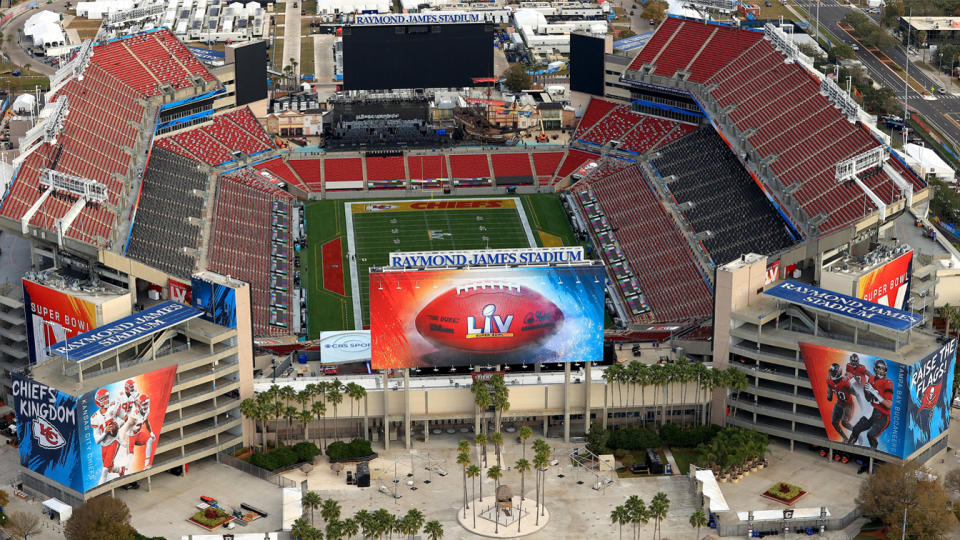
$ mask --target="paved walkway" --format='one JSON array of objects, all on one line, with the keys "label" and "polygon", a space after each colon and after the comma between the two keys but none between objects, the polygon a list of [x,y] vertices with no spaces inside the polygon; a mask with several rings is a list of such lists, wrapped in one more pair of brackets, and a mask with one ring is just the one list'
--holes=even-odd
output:
[{"label": "paved walkway", "polygon": [[300,3],[299,1],[287,1],[285,5],[283,54],[280,67],[281,71],[285,66],[292,65],[294,61],[297,67],[296,71],[298,75],[300,71],[301,49],[301,26]]},{"label": "paved walkway", "polygon": [[681,473],[673,455],[669,447],[664,447],[663,449],[667,460],[671,467],[671,470],[674,475],[679,475]]}]

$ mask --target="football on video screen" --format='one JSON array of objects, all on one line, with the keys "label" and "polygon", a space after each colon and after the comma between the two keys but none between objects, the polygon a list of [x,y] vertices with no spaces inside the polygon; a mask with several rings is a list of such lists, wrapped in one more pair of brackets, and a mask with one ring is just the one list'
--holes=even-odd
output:
[{"label": "football on video screen", "polygon": [[800,342],[800,350],[828,438],[833,441],[868,447],[904,458],[944,431],[948,425],[950,410],[949,402],[952,385],[956,340],[952,340],[927,357],[913,365],[906,365],[861,352],[840,350],[825,346]]},{"label": "football on video screen", "polygon": [[602,358],[604,310],[604,274],[601,266],[572,266],[568,267],[509,268],[394,272],[371,272],[370,277],[372,368],[381,369],[482,364],[587,361]]}]

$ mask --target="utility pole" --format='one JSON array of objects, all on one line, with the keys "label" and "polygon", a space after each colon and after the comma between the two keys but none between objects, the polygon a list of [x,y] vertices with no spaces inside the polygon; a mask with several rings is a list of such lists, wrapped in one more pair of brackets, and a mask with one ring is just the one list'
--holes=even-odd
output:
[{"label": "utility pole", "polygon": [[905,533],[907,521],[907,512],[908,508],[906,506],[904,509],[904,517],[902,529],[902,533],[901,540],[905,540]]}]

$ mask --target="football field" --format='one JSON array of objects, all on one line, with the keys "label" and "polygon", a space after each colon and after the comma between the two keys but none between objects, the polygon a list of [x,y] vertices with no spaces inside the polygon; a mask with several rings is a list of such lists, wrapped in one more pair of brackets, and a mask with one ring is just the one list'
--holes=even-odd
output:
[{"label": "football field", "polygon": [[307,293],[309,338],[315,339],[321,330],[338,330],[360,328],[369,325],[369,267],[387,265],[390,252],[513,248],[537,246],[578,245],[557,196],[549,194],[457,199],[416,199],[361,201],[317,201],[308,204],[306,213],[308,246],[301,258],[305,268],[304,283]]}]

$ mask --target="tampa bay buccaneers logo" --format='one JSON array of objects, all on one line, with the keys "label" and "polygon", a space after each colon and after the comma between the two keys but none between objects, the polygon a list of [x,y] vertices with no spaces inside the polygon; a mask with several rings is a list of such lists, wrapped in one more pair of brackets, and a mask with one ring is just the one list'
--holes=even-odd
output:
[{"label": "tampa bay buccaneers logo", "polygon": [[940,394],[942,387],[942,381],[934,385],[928,386],[922,393],[920,408],[920,410],[927,409],[931,409],[936,406],[939,401]]}]

